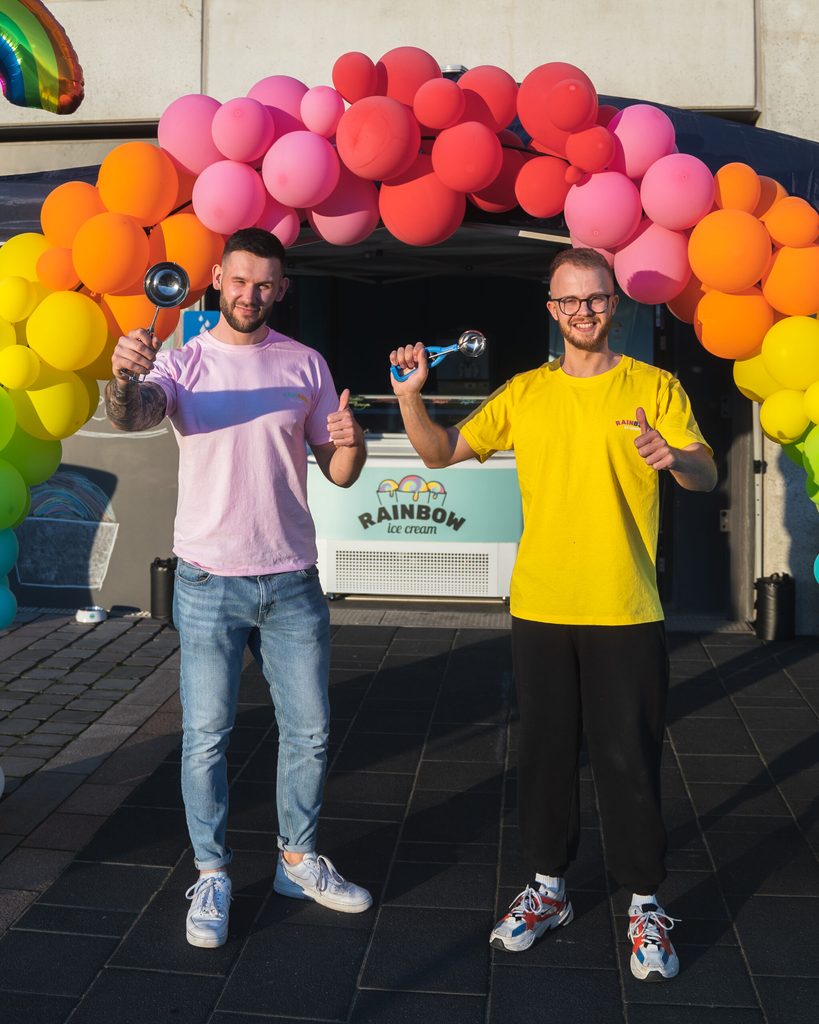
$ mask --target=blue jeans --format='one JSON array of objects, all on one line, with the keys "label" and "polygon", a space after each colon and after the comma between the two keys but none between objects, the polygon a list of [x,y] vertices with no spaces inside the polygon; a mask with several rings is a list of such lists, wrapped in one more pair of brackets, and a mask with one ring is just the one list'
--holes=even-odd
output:
[{"label": "blue jeans", "polygon": [[277,798],[279,848],[294,852],[312,852],[323,790],[329,723],[329,615],[315,565],[303,570],[259,576],[225,577],[209,573],[179,559],[174,587],[174,620],[180,636],[180,692],[183,716],[182,793],[197,868],[214,869],[229,864],[232,855],[226,844],[228,797],[226,752],[236,713],[244,650],[248,645],[269,684],[279,730]]}]

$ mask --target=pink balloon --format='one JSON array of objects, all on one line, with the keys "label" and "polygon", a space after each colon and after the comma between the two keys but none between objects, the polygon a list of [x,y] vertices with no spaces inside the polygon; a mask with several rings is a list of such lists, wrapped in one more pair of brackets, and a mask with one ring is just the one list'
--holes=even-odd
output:
[{"label": "pink balloon", "polygon": [[682,292],[692,275],[688,257],[688,239],[684,233],[670,230],[645,219],[630,242],[618,250],[614,257],[614,272],[620,286],[626,294],[636,301],[651,304],[661,304],[670,301]]},{"label": "pink balloon", "polygon": [[191,94],[175,99],[165,110],[159,120],[157,134],[160,147],[170,154],[187,172],[196,175],[212,164],[223,159],[222,154],[213,142],[211,131],[212,122],[221,105],[217,100],[207,95]]},{"label": "pink balloon", "polygon": [[308,214],[308,219],[314,231],[322,238],[334,245],[352,245],[362,241],[371,234],[379,221],[378,190],[372,182],[358,177],[342,165],[340,179],[335,189],[326,200],[312,209]]},{"label": "pink balloon", "polygon": [[564,207],[564,218],[571,234],[588,247],[611,249],[626,242],[638,227],[641,215],[640,197],[637,188],[629,178],[617,172],[607,171],[592,175],[580,185],[573,185],[569,190]]},{"label": "pink balloon", "polygon": [[300,116],[306,128],[322,136],[329,138],[335,134],[336,128],[345,108],[343,99],[338,91],[328,86],[317,86],[307,91],[302,98],[300,106]]},{"label": "pink balloon", "polygon": [[262,176],[268,192],[282,204],[292,207],[311,207],[320,203],[327,198],[336,186],[340,175],[340,164],[335,150],[325,138],[312,132],[302,130],[286,134],[271,146],[264,158],[262,166]]},{"label": "pink balloon", "polygon": [[655,161],[671,153],[675,145],[675,132],[673,124],[664,112],[649,104],[636,104],[627,107],[617,113],[608,124],[608,129],[616,136],[617,154],[611,168],[636,179],[641,178]]},{"label": "pink balloon", "polygon": [[280,203],[270,195],[266,194],[265,207],[255,226],[270,232],[277,237],[286,248],[293,244],[299,235],[300,231],[300,217],[297,211]]},{"label": "pink balloon", "polygon": [[300,108],[301,101],[308,88],[303,82],[289,76],[278,75],[265,78],[256,83],[249,91],[247,95],[270,108],[274,117],[278,137],[293,131],[302,130],[304,125],[301,119]]},{"label": "pink balloon", "polygon": [[708,167],[700,160],[688,154],[671,154],[661,158],[651,165],[644,175],[640,188],[641,199],[646,215],[655,222],[671,230],[682,230],[692,227],[711,210],[715,192],[714,178]]},{"label": "pink balloon", "polygon": [[265,204],[265,190],[258,173],[247,164],[226,160],[222,160],[207,167],[199,175],[193,187],[192,202],[194,213],[205,226],[221,234],[230,234],[237,230],[254,225],[263,212]]},{"label": "pink balloon", "polygon": [[272,143],[276,132],[274,119],[267,107],[256,100],[249,98],[236,98],[224,103],[214,116],[211,130],[214,143],[226,159],[242,162],[252,163],[261,159]]}]

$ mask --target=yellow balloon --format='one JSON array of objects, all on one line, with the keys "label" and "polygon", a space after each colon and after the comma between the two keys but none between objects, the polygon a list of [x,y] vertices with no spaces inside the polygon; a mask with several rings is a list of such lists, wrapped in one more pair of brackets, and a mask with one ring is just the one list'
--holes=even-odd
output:
[{"label": "yellow balloon", "polygon": [[30,232],[20,234],[9,239],[0,249],[0,278],[12,275],[19,275],[32,282],[38,281],[37,269],[37,263],[41,254],[51,247],[43,234]]},{"label": "yellow balloon", "polygon": [[16,344],[16,331],[14,325],[5,318],[0,317],[0,351],[8,346]]},{"label": "yellow balloon", "polygon": [[791,443],[802,437],[810,422],[803,408],[803,394],[801,390],[782,389],[767,397],[762,404],[760,410],[760,420],[763,431],[771,439],[781,444]]},{"label": "yellow balloon", "polygon": [[108,336],[107,322],[100,306],[87,296],[74,291],[60,291],[48,295],[37,307],[28,319],[26,334],[30,347],[46,362],[59,370],[77,370],[94,361],[102,351]]},{"label": "yellow balloon", "polygon": [[39,377],[35,385],[27,390],[9,392],[15,409],[19,426],[28,434],[44,440],[63,439],[75,433],[88,418],[89,401],[87,390],[78,375],[70,371],[59,371],[43,363]]},{"label": "yellow balloon", "polygon": [[734,362],[733,371],[734,382],[741,393],[747,398],[754,402],[761,403],[770,395],[781,388],[780,384],[773,378],[767,370],[760,354],[744,360],[738,360]]},{"label": "yellow balloon", "polygon": [[87,422],[92,417],[99,407],[100,397],[99,385],[96,377],[92,377],[85,370],[77,375],[86,391],[86,395],[88,402],[88,412],[83,422]]},{"label": "yellow balloon", "polygon": [[790,316],[774,324],[766,334],[763,341],[761,354],[765,367],[772,377],[779,382],[782,388],[804,390],[819,378],[819,321],[809,316]]},{"label": "yellow balloon", "polygon": [[82,376],[99,380],[107,381],[111,379],[112,375],[112,358],[114,349],[118,340],[109,335],[101,353],[94,361],[86,366],[82,370]]},{"label": "yellow balloon", "polygon": [[26,277],[19,275],[0,278],[0,316],[11,323],[15,323],[25,320],[34,310],[38,301],[38,294],[34,285]]},{"label": "yellow balloon", "polygon": [[819,380],[810,385],[804,393],[803,400],[803,407],[806,414],[813,423],[819,424]]},{"label": "yellow balloon", "polygon": [[0,350],[0,384],[11,390],[28,388],[35,384],[40,372],[41,364],[39,357],[29,347],[14,344]]}]

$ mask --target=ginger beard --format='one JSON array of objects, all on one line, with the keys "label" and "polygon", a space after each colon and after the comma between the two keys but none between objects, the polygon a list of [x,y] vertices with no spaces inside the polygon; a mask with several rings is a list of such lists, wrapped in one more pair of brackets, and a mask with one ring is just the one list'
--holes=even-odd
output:
[{"label": "ginger beard", "polygon": [[559,329],[566,343],[571,345],[575,348],[590,352],[599,351],[605,348],[613,321],[609,312],[602,314],[596,314],[587,312],[579,313],[558,320]]}]

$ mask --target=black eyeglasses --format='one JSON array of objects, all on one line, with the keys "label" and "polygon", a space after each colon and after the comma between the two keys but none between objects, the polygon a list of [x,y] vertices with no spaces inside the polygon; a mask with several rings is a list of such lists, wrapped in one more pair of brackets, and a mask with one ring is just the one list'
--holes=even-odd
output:
[{"label": "black eyeglasses", "polygon": [[598,293],[586,297],[580,298],[573,296],[566,296],[552,299],[558,306],[561,312],[566,315],[572,315],[578,312],[584,303],[588,306],[589,310],[593,313],[601,313],[607,310],[612,294]]}]

